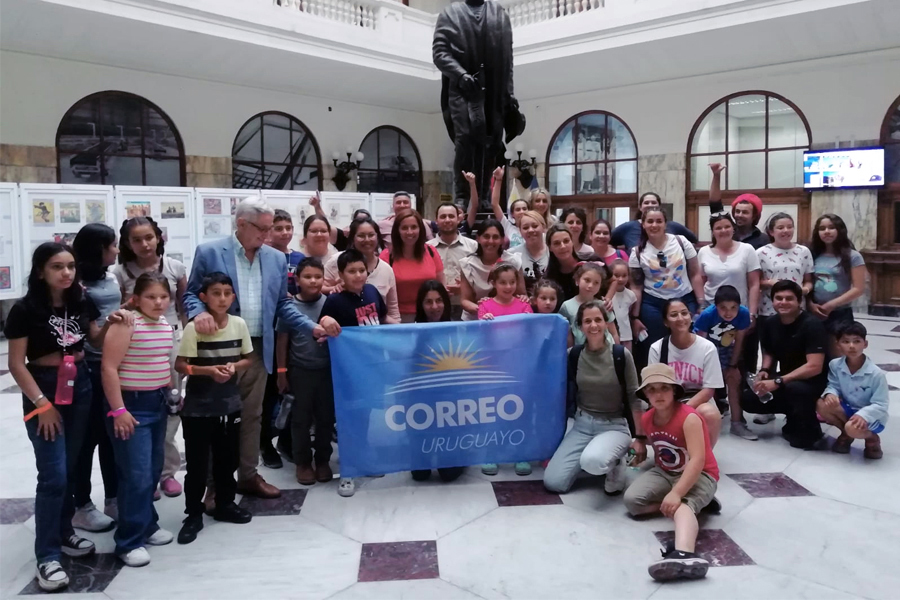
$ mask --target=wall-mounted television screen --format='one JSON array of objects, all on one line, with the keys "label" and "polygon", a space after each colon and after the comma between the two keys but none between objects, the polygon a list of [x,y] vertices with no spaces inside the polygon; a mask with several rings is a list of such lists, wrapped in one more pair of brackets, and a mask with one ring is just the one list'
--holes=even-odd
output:
[{"label": "wall-mounted television screen", "polygon": [[804,152],[804,189],[846,188],[853,187],[879,187],[884,185],[884,169],[885,161],[883,148],[850,148]]}]

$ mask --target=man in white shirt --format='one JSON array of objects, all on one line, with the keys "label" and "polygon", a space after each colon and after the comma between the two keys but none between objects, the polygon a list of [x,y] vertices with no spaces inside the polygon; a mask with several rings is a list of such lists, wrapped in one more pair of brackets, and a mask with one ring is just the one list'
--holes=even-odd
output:
[{"label": "man in white shirt", "polygon": [[453,320],[460,320],[462,312],[460,289],[460,281],[461,275],[460,260],[476,252],[478,245],[475,240],[461,236],[458,231],[459,217],[455,205],[449,202],[445,202],[438,206],[436,217],[439,237],[430,240],[426,242],[437,250],[443,262],[445,283],[451,299],[451,315]]},{"label": "man in white shirt", "polygon": [[[390,249],[392,244],[391,234],[396,215],[405,210],[411,209],[411,197],[408,192],[403,191],[399,191],[394,194],[393,199],[392,214],[378,222],[379,229],[386,248]],[[426,227],[426,239],[431,239],[433,235],[429,227]]]}]

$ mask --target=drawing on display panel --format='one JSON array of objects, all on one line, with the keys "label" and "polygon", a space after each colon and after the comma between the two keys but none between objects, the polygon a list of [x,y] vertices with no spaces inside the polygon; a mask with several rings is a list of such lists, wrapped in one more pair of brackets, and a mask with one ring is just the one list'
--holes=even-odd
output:
[{"label": "drawing on display panel", "polygon": [[204,214],[211,215],[222,215],[222,204],[221,199],[217,198],[204,198]]},{"label": "drawing on display panel", "polygon": [[335,204],[331,204],[329,211],[329,218],[333,224],[338,218],[339,216],[339,205]]},{"label": "drawing on display panel", "polygon": [[32,201],[33,211],[33,225],[51,225],[55,223],[54,210],[55,206],[53,201]]},{"label": "drawing on display panel", "polygon": [[77,234],[76,232],[64,232],[60,233],[53,233],[53,240],[54,242],[71,246]]},{"label": "drawing on display panel", "polygon": [[233,217],[236,213],[236,210],[238,203],[243,199],[239,198],[233,197],[231,198],[230,199],[230,213]]},{"label": "drawing on display panel", "polygon": [[161,202],[161,219],[181,219],[185,218],[185,206],[184,202]]},{"label": "drawing on display panel", "polygon": [[355,215],[357,211],[363,208],[363,204],[359,203],[352,203],[349,205],[349,209],[351,218]]},{"label": "drawing on display panel", "polygon": [[10,267],[6,266],[4,267],[0,267],[0,290],[7,290],[12,289],[11,282],[11,278]]},{"label": "drawing on display panel", "polygon": [[132,201],[126,203],[126,214],[128,219],[138,217],[149,217],[151,214],[151,206],[149,201]]},{"label": "drawing on display panel", "polygon": [[73,224],[77,224],[81,223],[81,207],[80,202],[60,202],[59,207],[59,217],[60,223]]},{"label": "drawing on display panel", "polygon": [[300,224],[302,225],[310,214],[308,207],[302,206],[298,209],[298,215]]},{"label": "drawing on display panel", "polygon": [[204,236],[211,237],[216,236],[223,235],[222,219],[214,219],[208,218],[204,220]]},{"label": "drawing on display panel", "polygon": [[171,259],[175,260],[179,262],[184,263],[183,254],[181,253],[167,252],[166,255]]},{"label": "drawing on display panel", "polygon": [[86,201],[87,223],[103,223],[106,219],[106,207],[104,201]]}]

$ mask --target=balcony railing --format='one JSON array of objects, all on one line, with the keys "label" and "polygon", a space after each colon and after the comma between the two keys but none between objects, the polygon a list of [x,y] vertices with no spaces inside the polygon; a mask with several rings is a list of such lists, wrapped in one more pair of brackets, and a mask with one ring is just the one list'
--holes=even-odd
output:
[{"label": "balcony railing", "polygon": [[374,30],[378,19],[378,8],[377,3],[357,0],[274,0],[274,4],[288,10],[295,10],[336,22]]},{"label": "balcony railing", "polygon": [[569,16],[588,11],[602,9],[605,5],[605,0],[502,0],[501,2],[509,15],[513,27],[520,27]]}]

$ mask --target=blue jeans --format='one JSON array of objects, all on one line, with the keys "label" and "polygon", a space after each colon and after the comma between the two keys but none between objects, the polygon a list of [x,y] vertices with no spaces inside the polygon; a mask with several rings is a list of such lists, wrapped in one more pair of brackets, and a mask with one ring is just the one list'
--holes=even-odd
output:
[{"label": "blue jeans", "polygon": [[632,438],[625,418],[606,419],[592,416],[579,408],[576,412],[573,427],[565,436],[545,469],[544,484],[549,491],[557,493],[565,493],[569,491],[582,470],[594,475],[605,475],[614,464],[626,454]]},{"label": "blue jeans", "polygon": [[[648,337],[644,342],[638,342],[635,336],[635,360],[637,369],[639,374],[643,367],[647,366],[650,346],[655,342],[663,338],[667,332],[663,317],[663,311],[667,300],[659,298],[648,293],[644,289],[640,310],[640,320],[647,329]],[[679,298],[687,307],[691,314],[696,314],[698,306],[695,294],[691,292]]]},{"label": "blue jeans", "polygon": [[[38,474],[35,501],[35,554],[38,564],[53,560],[59,560],[61,541],[75,533],[70,522],[75,513],[74,492],[74,474],[77,461],[87,431],[92,395],[90,378],[83,360],[78,366],[72,404],[55,407],[62,417],[62,433],[53,441],[46,440],[38,431],[39,417],[34,417],[25,423],[26,429],[33,446]],[[44,367],[28,365],[28,369],[41,391],[51,400],[56,395],[57,367]],[[23,394],[23,405],[29,413],[33,408],[30,401]]]},{"label": "blue jeans", "polygon": [[158,515],[153,504],[153,496],[162,471],[167,420],[166,399],[168,388],[161,388],[156,390],[142,391],[121,390],[125,406],[138,423],[130,439],[124,440],[115,437],[111,419],[107,419],[107,430],[113,446],[118,479],[117,501],[118,505],[118,526],[114,536],[117,554],[123,554],[144,545],[145,539],[158,530]]}]

